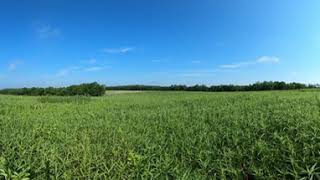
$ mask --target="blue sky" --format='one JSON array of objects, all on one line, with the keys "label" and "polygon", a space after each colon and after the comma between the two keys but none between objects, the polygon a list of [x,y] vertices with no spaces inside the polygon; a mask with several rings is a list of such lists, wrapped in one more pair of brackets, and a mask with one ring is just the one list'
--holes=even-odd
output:
[{"label": "blue sky", "polygon": [[140,84],[166,85],[173,84],[244,84],[267,80],[292,81],[308,83],[320,83],[320,0],[270,0],[266,1],[258,0],[160,0],[78,0],[1,0],[0,7],[0,87],[60,86],[95,81],[109,85]]}]

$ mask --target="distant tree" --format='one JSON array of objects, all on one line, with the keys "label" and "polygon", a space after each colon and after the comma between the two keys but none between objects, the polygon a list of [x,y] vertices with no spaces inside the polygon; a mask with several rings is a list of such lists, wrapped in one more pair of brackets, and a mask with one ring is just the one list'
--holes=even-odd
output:
[{"label": "distant tree", "polygon": [[299,83],[289,83],[273,81],[265,81],[263,82],[258,82],[253,84],[247,85],[214,85],[209,87],[205,85],[198,85],[190,86],[182,85],[160,86],[154,86],[136,85],[116,86],[110,87],[106,87],[107,90],[160,90],[165,91],[163,90],[180,91],[209,91],[213,92],[232,91],[255,91],[276,90],[291,90],[298,89],[313,88],[317,86],[307,86],[307,85]]},{"label": "distant tree", "polygon": [[97,82],[92,82],[94,83],[87,83],[78,85],[74,85],[67,87],[55,88],[51,87],[45,88],[38,88],[34,87],[30,88],[12,89],[6,89],[0,90],[0,94],[22,95],[39,96],[47,96],[51,95],[62,96],[73,96],[77,95],[90,96],[100,96],[104,95],[105,91],[105,86],[103,85],[98,84]]},{"label": "distant tree", "polygon": [[253,91],[276,90],[291,90],[311,88],[320,88],[320,85],[307,85],[300,83],[288,83],[276,81],[265,81],[263,82],[257,82],[253,84],[247,85],[215,85],[211,86],[201,85],[188,86],[184,85],[158,86],[133,85],[106,87],[97,83],[98,82],[79,84],[81,85],[74,85],[67,87],[56,88],[52,87],[44,88],[30,88],[10,89],[6,89],[0,90],[0,94],[22,95],[45,96],[53,95],[60,96],[74,96],[78,95],[89,96],[102,96],[105,92],[105,90],[148,90],[169,91],[167,90],[176,91],[200,91],[221,92],[225,91],[229,92],[234,91]]}]

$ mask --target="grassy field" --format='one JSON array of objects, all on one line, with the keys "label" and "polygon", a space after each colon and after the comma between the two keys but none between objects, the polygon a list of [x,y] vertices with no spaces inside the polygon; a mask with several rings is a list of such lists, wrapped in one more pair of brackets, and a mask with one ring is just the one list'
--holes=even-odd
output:
[{"label": "grassy field", "polygon": [[97,98],[81,97],[34,97],[0,96],[0,179],[8,178],[55,179],[196,179],[249,179],[253,177],[260,179],[293,179],[297,178],[320,179],[320,91],[274,91],[270,92],[211,93],[179,92],[162,92],[116,93],[106,96]]},{"label": "grassy field", "polygon": [[107,90],[106,93],[106,95],[115,95],[122,94],[126,94],[139,93],[144,91],[140,91],[134,90],[136,91],[130,90]]}]

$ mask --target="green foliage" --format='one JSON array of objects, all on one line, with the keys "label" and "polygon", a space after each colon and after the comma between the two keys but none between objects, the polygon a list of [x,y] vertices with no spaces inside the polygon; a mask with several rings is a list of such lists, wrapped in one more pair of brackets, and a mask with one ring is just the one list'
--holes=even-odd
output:
[{"label": "green foliage", "polygon": [[19,95],[40,96],[47,96],[51,95],[56,96],[100,96],[104,95],[105,91],[105,87],[103,85],[99,85],[99,84],[95,82],[93,83],[86,83],[78,85],[73,85],[68,87],[56,88],[51,87],[45,88],[34,88],[36,87],[31,88],[11,89],[6,89],[0,90],[0,94],[13,95]]},{"label": "green foliage", "polygon": [[107,90],[151,90],[156,91],[154,90],[165,91],[201,91],[220,92],[224,92],[245,91],[256,91],[277,90],[288,90],[307,89],[316,88],[319,86],[311,85],[307,85],[299,83],[292,83],[278,82],[266,81],[264,82],[258,82],[253,84],[247,85],[215,85],[211,86],[201,85],[188,86],[184,85],[159,86],[132,85],[122,86],[120,86],[106,87]]},{"label": "green foliage", "polygon": [[38,97],[0,96],[0,179],[137,179],[248,179],[254,177],[258,179],[320,179],[320,96],[319,91],[277,91],[273,92],[236,92],[232,93],[174,92],[148,92],[112,95],[105,97],[91,97],[89,101],[84,97]]}]

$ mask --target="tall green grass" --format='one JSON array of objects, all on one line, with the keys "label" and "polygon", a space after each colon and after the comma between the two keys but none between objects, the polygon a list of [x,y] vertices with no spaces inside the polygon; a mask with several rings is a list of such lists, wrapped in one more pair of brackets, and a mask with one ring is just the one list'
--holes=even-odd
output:
[{"label": "tall green grass", "polygon": [[67,97],[59,96],[43,96],[38,98],[38,101],[42,103],[67,103],[82,104],[87,103],[91,101],[91,97],[87,96],[71,96]]},{"label": "tall green grass", "polygon": [[41,179],[174,179],[238,179],[254,177],[258,179],[320,179],[320,95],[318,91],[310,92],[289,91],[281,92],[202,93],[186,92],[153,92],[115,95],[85,100],[66,100],[56,97],[49,98],[8,96],[0,96],[0,179],[20,178]]}]

